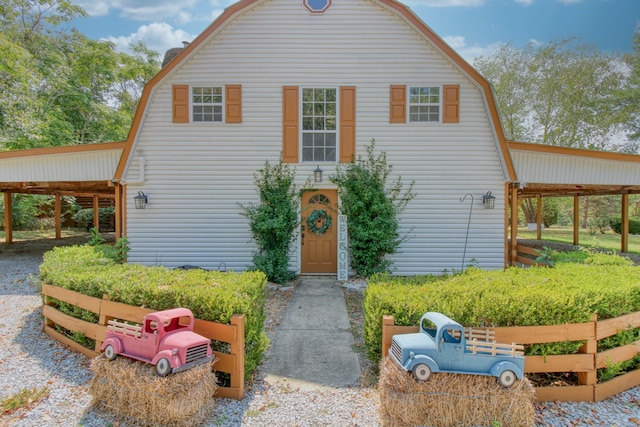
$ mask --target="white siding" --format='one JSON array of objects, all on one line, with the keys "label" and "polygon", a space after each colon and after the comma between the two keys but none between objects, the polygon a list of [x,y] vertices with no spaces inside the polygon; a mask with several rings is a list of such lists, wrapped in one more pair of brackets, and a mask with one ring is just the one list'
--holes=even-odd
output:
[{"label": "white siding", "polygon": [[15,158],[0,159],[0,182],[25,182],[72,181],[108,181],[112,180],[123,149],[110,150],[90,151],[67,154],[44,155]]},{"label": "white siding", "polygon": [[[439,273],[461,266],[470,201],[459,202],[467,192],[475,197],[466,261],[474,258],[482,268],[502,268],[504,250],[504,182],[503,167],[480,90],[404,21],[371,1],[353,0],[336,1],[324,15],[310,15],[299,0],[276,0],[264,2],[234,20],[179,67],[157,87],[148,106],[135,148],[135,156],[144,156],[147,162],[145,183],[127,186],[128,237],[131,243],[130,261],[171,266],[194,264],[216,269],[220,261],[236,271],[250,265],[253,243],[239,204],[258,201],[253,175],[266,161],[277,163],[282,146],[282,85],[356,86],[357,154],[364,154],[364,147],[375,137],[377,150],[386,150],[388,161],[405,182],[415,181],[416,197],[401,216],[402,232],[409,235],[394,259],[397,274]],[[172,124],[171,119],[171,84],[242,84],[243,124]],[[389,124],[389,84],[426,85],[461,84],[460,124]],[[150,198],[146,210],[134,210],[132,196],[142,189]],[[296,165],[299,186],[303,184],[318,163]],[[482,210],[482,195],[490,190],[498,198],[495,211]],[[337,164],[319,164],[325,172],[325,187]],[[138,174],[135,160],[124,179],[135,180]],[[292,269],[299,270],[298,244],[291,258]]]}]

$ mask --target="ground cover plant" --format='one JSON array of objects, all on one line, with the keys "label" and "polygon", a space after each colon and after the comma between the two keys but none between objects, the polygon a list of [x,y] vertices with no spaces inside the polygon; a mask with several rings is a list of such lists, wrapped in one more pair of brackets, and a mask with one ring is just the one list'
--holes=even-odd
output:
[{"label": "ground cover plant", "polygon": [[[59,247],[44,254],[43,261],[40,267],[40,279],[42,283],[65,288],[90,296],[101,298],[106,294],[110,300],[136,306],[142,306],[156,310],[162,310],[177,307],[188,307],[196,318],[228,324],[234,314],[245,315],[245,373],[247,378],[259,364],[268,345],[268,339],[263,329],[265,317],[264,306],[267,281],[262,272],[246,272],[242,273],[196,270],[170,270],[163,267],[149,267],[136,264],[120,264],[97,246],[83,246]],[[57,307],[75,317],[95,322],[95,315],[84,310],[61,304]],[[73,337],[83,345],[90,344],[80,337]]]},{"label": "ground cover plant", "polygon": [[[579,229],[579,245],[585,247],[595,247],[611,251],[620,251],[620,235],[611,230],[605,232],[592,234],[588,229]],[[555,226],[542,229],[542,240],[569,244],[573,244],[573,227],[566,227]],[[640,235],[629,234],[629,238],[628,253],[640,254]],[[536,231],[530,231],[519,226],[518,233],[518,239],[536,239]]]},{"label": "ground cover plant", "polygon": [[[379,275],[371,278],[365,291],[363,306],[364,314],[364,337],[371,360],[379,360],[381,352],[381,319],[383,314],[393,315],[397,325],[417,325],[422,314],[428,311],[439,311],[466,326],[481,327],[547,325],[588,322],[595,313],[600,320],[640,311],[640,268],[633,266],[630,261],[617,255],[585,252],[579,256],[559,258],[554,267],[509,268],[503,271],[487,271],[471,268],[460,274],[443,276],[397,277]],[[525,354],[536,355],[569,354],[577,351],[583,342],[563,342],[525,346]],[[639,331],[623,331],[608,341],[604,340],[599,343],[601,350],[632,341]],[[637,361],[622,367],[611,367],[608,371],[634,369],[638,366]],[[601,372],[601,378],[612,373]]]}]

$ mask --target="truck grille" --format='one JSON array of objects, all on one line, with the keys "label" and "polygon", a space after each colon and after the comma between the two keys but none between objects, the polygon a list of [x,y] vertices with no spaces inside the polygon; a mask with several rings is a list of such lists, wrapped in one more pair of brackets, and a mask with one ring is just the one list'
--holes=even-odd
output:
[{"label": "truck grille", "polygon": [[398,362],[402,363],[402,351],[399,345],[394,341],[392,341],[391,352],[391,353],[395,358]]},{"label": "truck grille", "polygon": [[207,344],[203,344],[198,346],[197,346],[187,349],[186,356],[186,363],[190,363],[191,362],[207,356]]}]

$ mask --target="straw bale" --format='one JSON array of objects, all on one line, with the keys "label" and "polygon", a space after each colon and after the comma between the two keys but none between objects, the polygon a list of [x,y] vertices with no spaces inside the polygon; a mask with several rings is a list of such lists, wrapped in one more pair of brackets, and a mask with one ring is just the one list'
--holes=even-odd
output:
[{"label": "straw bale", "polygon": [[110,362],[105,357],[97,357],[91,361],[91,368],[94,374],[89,386],[89,390],[92,396],[92,405],[104,409],[127,422],[145,426],[192,426],[202,424],[209,415],[214,405],[213,396],[218,387],[215,375],[212,371],[213,362],[203,364],[182,372],[163,377],[157,375],[154,366],[129,359],[125,357],[119,357]]},{"label": "straw bale", "polygon": [[519,380],[510,388],[504,388],[497,383],[496,378],[491,376],[436,373],[427,381],[416,381],[411,374],[397,367],[388,357],[381,362],[378,387],[380,395],[380,421],[383,426],[390,427],[423,426],[443,427],[488,426],[498,423],[502,426],[516,427],[533,426],[535,421],[534,402],[535,398],[533,385],[526,378]]}]

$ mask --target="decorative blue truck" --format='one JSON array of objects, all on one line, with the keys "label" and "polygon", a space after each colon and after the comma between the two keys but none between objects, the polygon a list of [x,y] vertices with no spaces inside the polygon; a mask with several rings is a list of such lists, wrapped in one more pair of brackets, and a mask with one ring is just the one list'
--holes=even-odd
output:
[{"label": "decorative blue truck", "polygon": [[412,373],[417,380],[427,381],[433,373],[441,372],[484,375],[497,377],[498,383],[507,389],[524,376],[523,345],[496,343],[493,339],[494,333],[488,329],[472,328],[465,328],[445,315],[435,312],[427,312],[421,317],[419,333],[394,335],[389,353],[392,360],[402,369]]}]

